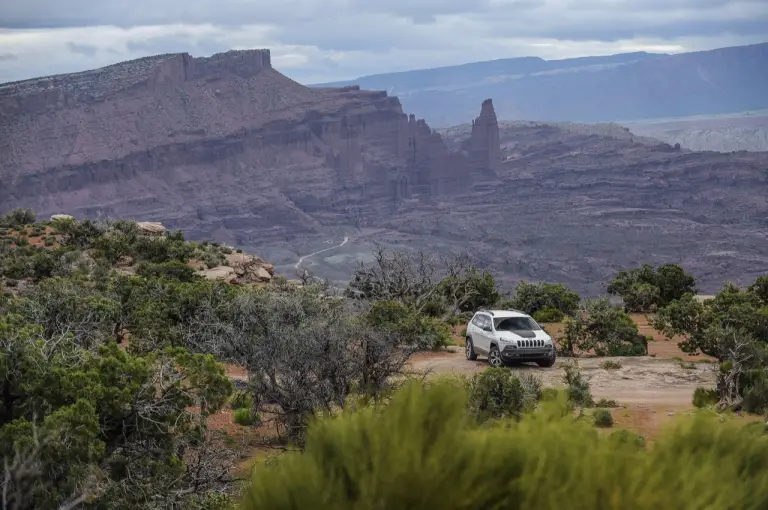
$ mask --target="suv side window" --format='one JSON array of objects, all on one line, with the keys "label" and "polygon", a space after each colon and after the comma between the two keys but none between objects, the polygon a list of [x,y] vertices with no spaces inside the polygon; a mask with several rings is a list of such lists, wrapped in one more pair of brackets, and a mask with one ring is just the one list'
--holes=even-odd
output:
[{"label": "suv side window", "polygon": [[473,325],[474,325],[479,328],[482,328],[482,321],[483,315],[481,314],[476,314],[472,321]]},{"label": "suv side window", "polygon": [[479,314],[477,318],[478,318],[478,323],[475,325],[481,329],[485,328],[485,327],[489,326],[490,322],[489,317],[483,314]]}]

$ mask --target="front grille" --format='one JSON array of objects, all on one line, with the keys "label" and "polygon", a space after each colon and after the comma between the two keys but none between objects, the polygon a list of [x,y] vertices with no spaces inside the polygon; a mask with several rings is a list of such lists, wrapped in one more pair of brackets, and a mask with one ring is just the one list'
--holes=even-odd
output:
[{"label": "front grille", "polygon": [[524,348],[528,348],[543,347],[544,345],[544,340],[536,339],[532,339],[534,340],[522,340],[518,341],[518,347]]}]

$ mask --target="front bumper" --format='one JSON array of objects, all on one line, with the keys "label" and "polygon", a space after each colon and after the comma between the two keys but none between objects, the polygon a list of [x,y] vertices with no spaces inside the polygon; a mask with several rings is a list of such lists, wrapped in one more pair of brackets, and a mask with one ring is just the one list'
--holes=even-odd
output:
[{"label": "front bumper", "polygon": [[546,345],[542,347],[537,347],[533,348],[527,347],[519,347],[512,345],[505,347],[501,352],[502,359],[505,361],[533,361],[552,358],[554,351],[553,345]]}]

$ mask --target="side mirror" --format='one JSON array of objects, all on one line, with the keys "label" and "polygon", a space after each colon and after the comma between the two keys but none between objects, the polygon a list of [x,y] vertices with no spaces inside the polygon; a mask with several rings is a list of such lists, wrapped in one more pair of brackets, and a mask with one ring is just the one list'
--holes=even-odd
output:
[{"label": "side mirror", "polygon": [[493,329],[489,326],[484,326],[482,329],[487,332],[491,332],[492,330]]}]

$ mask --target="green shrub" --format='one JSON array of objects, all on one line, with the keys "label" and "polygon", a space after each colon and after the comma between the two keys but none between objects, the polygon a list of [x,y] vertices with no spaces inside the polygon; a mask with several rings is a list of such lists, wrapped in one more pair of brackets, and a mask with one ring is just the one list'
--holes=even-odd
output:
[{"label": "green shrub", "polygon": [[457,314],[458,315],[452,315],[448,317],[445,319],[447,324],[451,326],[456,326],[460,324],[464,323],[461,316]]},{"label": "green shrub", "polygon": [[606,360],[600,363],[600,368],[607,370],[617,370],[622,368],[622,365],[620,361],[616,360]]},{"label": "green shrub", "polygon": [[597,408],[599,409],[595,409],[593,416],[595,426],[601,428],[609,428],[613,426],[613,418],[611,413],[609,409]]},{"label": "green shrub", "polygon": [[700,408],[704,408],[713,405],[717,403],[719,399],[717,390],[697,387],[694,392],[692,402],[695,407]]},{"label": "green shrub", "polygon": [[8,228],[12,228],[16,229],[24,227],[25,225],[32,224],[36,221],[36,215],[32,210],[24,208],[17,208],[0,217],[0,226]]},{"label": "green shrub", "polygon": [[5,282],[5,286],[10,288],[14,288],[18,286],[18,280],[12,279],[6,279]]},{"label": "green shrub", "polygon": [[507,417],[520,417],[522,413],[533,408],[541,393],[541,382],[529,376],[525,381],[506,368],[498,367],[488,369],[472,378],[469,385],[469,400],[468,404],[470,412],[479,422]]},{"label": "green shrub", "polygon": [[572,318],[568,318],[565,322],[565,333],[564,338],[561,342],[561,350],[567,353],[573,353],[577,350],[582,353],[592,352],[598,356],[625,356],[644,355],[647,351],[646,337],[638,333],[638,328],[631,318],[622,308],[614,306],[604,297],[584,301],[582,308]]},{"label": "green shrub", "polygon": [[366,314],[365,319],[371,326],[387,329],[401,336],[404,344],[423,350],[434,350],[442,348],[450,344],[452,340],[452,333],[450,327],[444,322],[438,318],[425,315],[410,308],[405,304],[394,301],[377,301],[372,307],[370,311]]},{"label": "green shrub", "polygon": [[200,278],[196,273],[195,269],[179,261],[168,262],[156,264],[145,262],[138,263],[136,271],[137,275],[147,278],[163,278],[177,280],[183,282],[190,282],[198,280]]},{"label": "green shrub", "polygon": [[763,369],[749,371],[743,381],[744,390],[743,394],[744,398],[743,405],[744,410],[751,413],[760,414],[764,414],[768,412],[768,370]]},{"label": "green shrub", "polygon": [[243,253],[243,250],[239,248],[237,250],[236,248],[236,253]]},{"label": "green shrub", "polygon": [[46,250],[42,250],[31,257],[32,275],[36,280],[40,280],[51,277],[56,266],[55,255],[51,252]]},{"label": "green shrub", "polygon": [[462,338],[466,338],[467,334],[467,328],[465,327],[461,329],[460,335]]},{"label": "green shrub", "polygon": [[177,231],[170,231],[166,233],[166,239],[171,242],[180,243],[185,243],[185,237],[183,231],[179,230]]},{"label": "green shrub", "polygon": [[564,319],[565,315],[564,313],[556,308],[552,307],[549,307],[536,311],[532,316],[535,321],[539,323],[555,323],[560,322]]},{"label": "green shrub", "polygon": [[577,310],[580,300],[580,296],[562,284],[554,284],[542,282],[532,283],[521,281],[517,285],[511,298],[502,303],[502,307],[518,309],[532,315],[540,311],[551,309],[557,310],[564,315],[570,315]]},{"label": "green shrub", "polygon": [[236,391],[233,396],[230,402],[230,407],[234,410],[245,408],[251,408],[253,401],[251,393],[246,391]]},{"label": "green shrub", "polygon": [[586,378],[580,371],[576,362],[563,363],[565,373],[563,379],[566,386],[566,391],[569,400],[573,405],[581,407],[590,407],[594,405],[593,398],[591,394],[589,382]]},{"label": "green shrub", "polygon": [[47,247],[53,246],[55,244],[56,240],[57,239],[53,236],[47,236],[44,241],[44,245]]},{"label": "green shrub", "polygon": [[650,265],[646,264],[637,268],[619,271],[607,288],[608,293],[622,297],[627,311],[642,312],[652,311],[658,307],[663,307],[687,294],[695,294],[695,280],[691,275],[687,274],[681,266],[674,264],[666,264],[655,268]]},{"label": "green shrub", "polygon": [[239,425],[246,426],[251,426],[260,424],[260,419],[257,413],[254,413],[250,407],[245,407],[233,410],[233,422]]},{"label": "green shrub", "polygon": [[644,510],[667,509],[683,510],[718,509],[761,510],[768,507],[768,438],[761,431],[700,416],[687,417],[649,448],[638,448],[638,440],[627,434],[599,435],[586,421],[573,419],[558,403],[542,403],[539,411],[525,415],[519,422],[506,421],[497,426],[477,426],[465,413],[465,395],[453,385],[433,384],[426,388],[416,384],[395,395],[389,407],[365,409],[336,418],[316,421],[310,427],[304,453],[285,453],[272,463],[255,470],[251,484],[242,501],[240,510],[369,509],[513,509]]},{"label": "green shrub", "polygon": [[602,398],[600,400],[595,403],[595,407],[602,408],[615,408],[620,407],[618,403],[615,400]]}]

